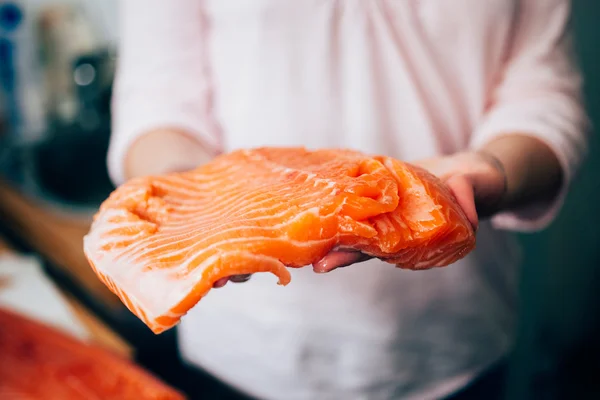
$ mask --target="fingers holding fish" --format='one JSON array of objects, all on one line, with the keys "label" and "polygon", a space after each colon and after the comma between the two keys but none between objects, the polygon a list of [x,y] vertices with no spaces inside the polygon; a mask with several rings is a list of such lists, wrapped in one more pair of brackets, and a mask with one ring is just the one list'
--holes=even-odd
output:
[{"label": "fingers holding fish", "polygon": [[213,284],[213,288],[220,288],[226,285],[228,281],[230,281],[234,283],[242,283],[247,281],[251,278],[251,274],[241,274],[239,275],[233,275],[229,277],[219,279]]},{"label": "fingers holding fish", "polygon": [[320,260],[313,264],[313,271],[319,273],[325,273],[333,271],[335,269],[349,266],[353,264],[365,261],[371,258],[365,254],[354,250],[334,250],[326,255]]}]

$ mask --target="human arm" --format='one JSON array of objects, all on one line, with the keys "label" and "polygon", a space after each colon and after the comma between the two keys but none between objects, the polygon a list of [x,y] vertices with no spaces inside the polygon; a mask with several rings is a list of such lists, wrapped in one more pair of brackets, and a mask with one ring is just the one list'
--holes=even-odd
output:
[{"label": "human arm", "polygon": [[588,122],[581,94],[582,81],[573,50],[572,36],[569,26],[571,1],[567,0],[550,0],[542,2],[534,0],[523,0],[510,53],[504,67],[504,73],[492,94],[487,111],[471,136],[469,150],[475,151],[483,149],[494,154],[502,163],[507,174],[509,192],[503,206],[496,209],[491,221],[496,228],[520,231],[536,231],[545,228],[554,218],[560,209],[570,185],[587,151],[587,134]]},{"label": "human arm", "polygon": [[157,175],[169,172],[188,170],[211,160],[212,155],[202,143],[185,131],[177,128],[160,128],[145,132],[131,144],[126,153],[123,168],[123,175],[126,180],[142,176]]},{"label": "human arm", "polygon": [[[504,68],[504,72],[489,100],[489,106],[472,133],[468,148],[459,153],[416,162],[447,182],[474,225],[482,218],[491,217],[492,224],[497,228],[521,231],[541,230],[551,222],[561,207],[572,179],[586,153],[587,139],[586,135],[587,121],[581,96],[581,79],[572,52],[571,34],[568,28],[570,0],[522,0],[519,20]],[[328,270],[364,259],[362,255],[347,253],[332,253],[315,266],[320,270]]]},{"label": "human arm", "polygon": [[194,0],[128,0],[120,3],[120,35],[117,68],[112,105],[113,127],[108,158],[109,171],[115,184],[122,184],[125,180],[138,176],[191,168],[207,161],[219,151],[219,134],[210,111],[210,81],[205,64],[204,28],[201,3]]},{"label": "human arm", "polygon": [[551,204],[559,194],[564,181],[564,172],[556,154],[546,143],[528,134],[515,133],[505,134],[493,139],[477,150],[467,151],[448,156],[419,161],[417,164],[427,169],[442,179],[451,187],[472,223],[477,226],[478,219],[490,217],[500,213],[537,203]]}]

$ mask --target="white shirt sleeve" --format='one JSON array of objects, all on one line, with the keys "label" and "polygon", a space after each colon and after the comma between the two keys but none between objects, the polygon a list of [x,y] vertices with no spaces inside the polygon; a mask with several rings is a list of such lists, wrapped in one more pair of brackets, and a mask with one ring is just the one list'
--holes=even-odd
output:
[{"label": "white shirt sleeve", "polygon": [[587,128],[588,122],[581,97],[582,80],[572,52],[572,38],[568,28],[570,9],[570,0],[522,0],[518,23],[504,75],[496,88],[492,102],[484,119],[473,134],[471,146],[478,149],[496,137],[509,133],[529,134],[545,142],[555,153],[564,171],[563,185],[558,195],[549,202],[534,204],[495,216],[491,221],[496,228],[520,231],[535,231],[546,227],[554,218],[562,206],[569,186],[587,150]]},{"label": "white shirt sleeve", "polygon": [[129,146],[142,134],[150,130],[164,128],[178,128],[192,135],[210,150],[218,151],[219,139],[210,114],[210,82],[207,69],[204,25],[201,2],[196,0],[120,0],[120,36],[117,65],[112,104],[113,127],[108,155],[108,169],[114,184],[121,184],[124,180],[124,159]]}]

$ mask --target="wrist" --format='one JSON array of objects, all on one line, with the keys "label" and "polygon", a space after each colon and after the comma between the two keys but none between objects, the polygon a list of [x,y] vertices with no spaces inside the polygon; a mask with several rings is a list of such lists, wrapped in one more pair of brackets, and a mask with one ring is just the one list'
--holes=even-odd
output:
[{"label": "wrist", "polygon": [[452,175],[459,174],[467,177],[472,184],[476,210],[479,217],[484,218],[489,217],[502,210],[505,206],[509,195],[508,188],[508,178],[503,164],[500,159],[485,150],[478,150],[476,151],[468,151],[456,154],[452,156],[456,168]]},{"label": "wrist", "polygon": [[492,156],[503,169],[506,181],[506,189],[500,208],[502,210],[514,209],[538,201],[546,201],[553,198],[558,192],[562,182],[562,169],[555,154],[545,143],[534,137],[516,133],[514,134],[505,134],[486,144],[480,151],[492,158]]},{"label": "wrist", "polygon": [[485,148],[474,152],[480,160],[480,161],[486,163],[489,168],[490,166],[493,170],[492,174],[494,175],[493,180],[495,183],[497,189],[494,191],[494,195],[489,206],[494,212],[501,210],[508,201],[509,196],[508,177],[505,166],[499,158],[492,153],[487,151]]}]

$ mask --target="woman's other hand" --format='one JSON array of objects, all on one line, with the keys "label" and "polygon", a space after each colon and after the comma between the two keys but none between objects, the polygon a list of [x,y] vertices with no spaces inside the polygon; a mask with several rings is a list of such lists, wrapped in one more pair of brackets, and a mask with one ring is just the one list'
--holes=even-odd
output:
[{"label": "woman's other hand", "polygon": [[[437,176],[448,185],[473,227],[477,229],[480,216],[488,216],[495,212],[502,202],[507,189],[505,174],[502,164],[493,156],[485,152],[463,152],[449,156],[432,158],[413,163]],[[369,259],[369,257],[359,252],[347,251],[333,251],[313,265],[316,272],[328,272],[334,269],[351,265]]]}]

